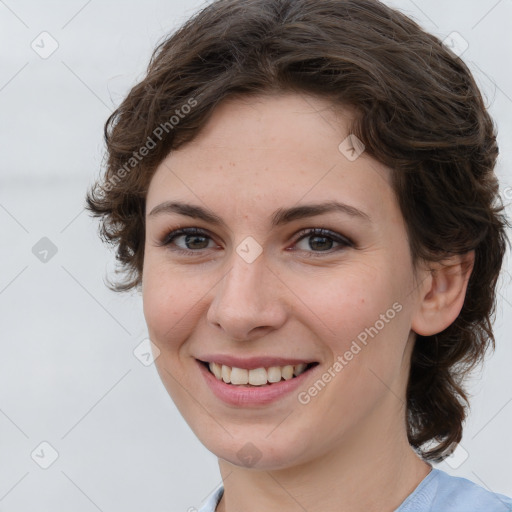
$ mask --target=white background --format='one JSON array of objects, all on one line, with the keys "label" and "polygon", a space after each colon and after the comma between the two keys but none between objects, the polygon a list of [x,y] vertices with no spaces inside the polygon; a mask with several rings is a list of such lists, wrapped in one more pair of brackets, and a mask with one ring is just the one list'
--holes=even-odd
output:
[{"label": "white background", "polygon": [[[194,12],[202,2],[179,0],[119,1],[81,0],[65,1],[0,0],[0,309],[1,347],[0,370],[0,510],[13,512],[34,510],[58,512],[181,511],[198,506],[220,481],[216,458],[198,442],[180,416],[160,382],[154,366],[144,366],[132,353],[146,335],[140,297],[133,294],[114,294],[104,286],[103,277],[113,269],[113,257],[96,236],[97,225],[83,210],[85,191],[99,173],[103,152],[103,124],[110,113],[143,75],[153,47]],[[401,0],[387,3],[400,8],[442,39],[456,30],[470,45],[463,55],[481,85],[498,127],[501,153],[498,171],[504,191],[511,183],[512,143],[511,0]],[[462,444],[469,457],[461,464],[461,452],[450,465],[438,466],[452,474],[466,477],[497,492],[512,495],[512,388],[510,379],[512,307],[509,272],[501,282],[496,324],[497,350],[471,383],[472,409]],[[48,31],[60,46],[45,60],[30,47],[42,31]],[[49,237],[58,252],[45,264],[35,257],[31,248],[43,237]],[[51,455],[49,448],[37,448],[46,440],[60,455],[48,469],[42,469],[30,456],[35,449],[41,463]],[[504,194],[512,199],[511,188]]]}]

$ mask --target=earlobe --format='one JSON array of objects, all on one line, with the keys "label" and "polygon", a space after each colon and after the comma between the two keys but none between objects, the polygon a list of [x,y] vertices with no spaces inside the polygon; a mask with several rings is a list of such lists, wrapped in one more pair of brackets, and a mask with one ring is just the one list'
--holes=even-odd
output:
[{"label": "earlobe", "polygon": [[413,331],[419,335],[430,336],[441,332],[454,322],[462,309],[470,276],[473,269],[475,256],[474,250],[462,255],[454,255],[440,262],[432,264],[428,271],[430,275],[423,281],[419,289],[417,309],[413,317],[411,326]]}]

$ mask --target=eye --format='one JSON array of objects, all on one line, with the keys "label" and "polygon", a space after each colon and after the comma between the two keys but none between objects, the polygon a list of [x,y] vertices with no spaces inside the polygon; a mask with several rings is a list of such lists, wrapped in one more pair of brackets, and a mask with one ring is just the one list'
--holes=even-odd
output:
[{"label": "eye", "polygon": [[[303,241],[308,240],[307,244],[303,243],[304,247],[292,250],[299,250],[306,253],[308,257],[320,257],[325,254],[331,254],[349,247],[354,247],[354,243],[347,238],[332,231],[321,228],[311,228],[300,231],[295,238],[294,247],[300,245]],[[203,250],[218,247],[207,232],[199,228],[182,228],[168,234],[159,244],[161,246],[167,246],[174,252],[187,255],[197,255]],[[333,249],[333,244],[339,245]],[[208,246],[212,242],[214,246]]]},{"label": "eye", "polygon": [[[162,246],[178,245],[178,248],[170,247],[172,251],[182,254],[186,254],[189,255],[208,248],[209,241],[213,241],[209,235],[204,231],[198,228],[183,228],[169,233],[159,245]],[[181,248],[175,241],[180,239],[183,240]]]},{"label": "eye", "polygon": [[[299,233],[295,243],[296,247],[300,242],[308,240],[308,242],[305,249],[299,247],[299,250],[307,252],[307,257],[320,257],[324,254],[331,254],[349,247],[354,247],[354,243],[352,241],[345,237],[329,230],[321,228],[304,229]],[[333,250],[332,249],[333,243],[339,246]],[[309,252],[308,249],[313,249],[313,252]]]}]

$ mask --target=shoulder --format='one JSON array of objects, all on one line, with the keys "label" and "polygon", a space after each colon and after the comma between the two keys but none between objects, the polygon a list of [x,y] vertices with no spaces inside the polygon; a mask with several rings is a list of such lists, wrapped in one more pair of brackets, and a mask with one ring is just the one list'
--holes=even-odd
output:
[{"label": "shoulder", "polygon": [[492,492],[473,482],[464,478],[452,476],[442,470],[434,469],[431,472],[396,512],[428,512],[432,511],[455,512],[512,512],[512,498]]},{"label": "shoulder", "polygon": [[[395,512],[512,512],[512,499],[504,495],[491,492],[471,481],[464,478],[452,476],[441,470],[433,469],[408,498],[401,505]],[[207,499],[198,512],[214,512],[223,494],[225,488],[221,485],[209,495]]]},{"label": "shoulder", "polygon": [[489,491],[483,487],[465,478],[451,476],[447,473],[437,469],[438,473],[438,492],[436,498],[435,504],[452,506],[453,511],[471,511],[506,512],[512,512],[512,499],[503,495]]}]

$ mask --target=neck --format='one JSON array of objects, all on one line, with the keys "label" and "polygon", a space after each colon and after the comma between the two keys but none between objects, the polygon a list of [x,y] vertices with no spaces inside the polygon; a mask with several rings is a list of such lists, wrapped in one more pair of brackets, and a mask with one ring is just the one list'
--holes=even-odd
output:
[{"label": "neck", "polygon": [[240,467],[219,458],[219,464],[224,486],[224,495],[215,512],[254,512],[264,510],[270,512],[286,510],[305,510],[312,512],[331,510],[342,512],[392,512],[409,496],[430,471],[432,467],[420,459],[409,445],[405,431],[397,430],[394,424],[380,429],[378,433],[372,432],[372,438],[359,430],[356,436],[349,436],[333,450],[305,463],[282,469],[262,471]]}]

